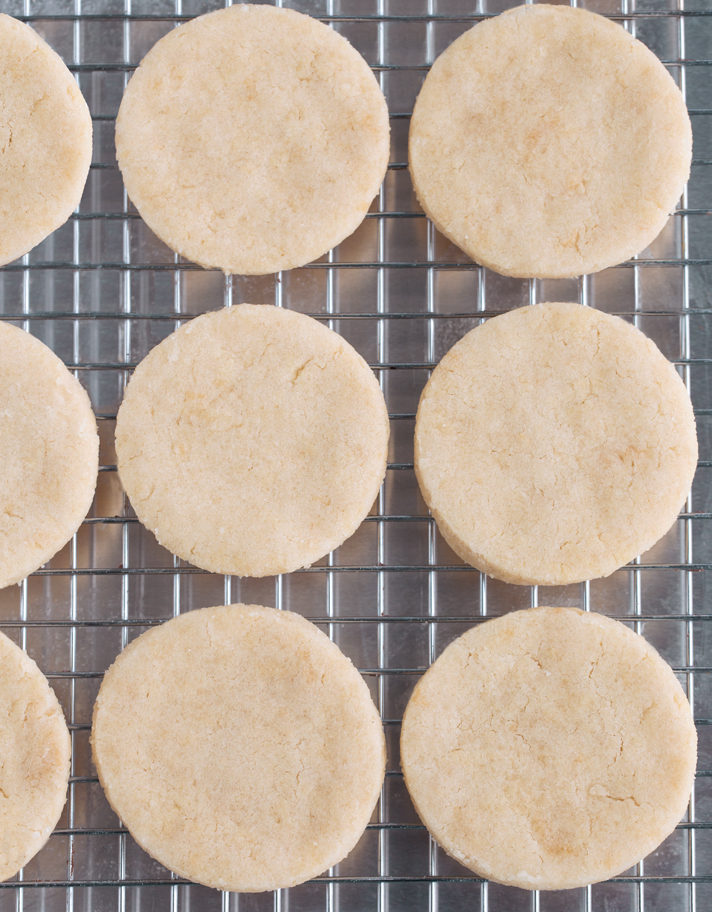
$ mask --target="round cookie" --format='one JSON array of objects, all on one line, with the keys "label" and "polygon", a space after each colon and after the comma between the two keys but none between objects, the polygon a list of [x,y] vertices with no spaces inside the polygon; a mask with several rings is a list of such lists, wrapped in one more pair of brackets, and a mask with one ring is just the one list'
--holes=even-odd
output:
[{"label": "round cookie", "polygon": [[274,6],[239,4],[201,17],[166,34],[145,57],[126,89],[116,123],[117,156],[128,194],[151,229],[174,251],[202,265],[218,267],[227,273],[264,274],[300,266],[321,256],[353,232],[363,219],[385,176],[389,155],[388,109],[378,83],[362,56],[337,32],[308,16]]},{"label": "round cookie", "polygon": [[438,229],[476,261],[504,275],[524,277],[563,277],[595,272],[623,261],[643,250],[658,235],[678,200],[691,169],[692,129],[681,93],[657,57],[619,25],[580,8],[537,4],[518,8],[477,25],[455,41],[433,64],[416,102],[410,128],[409,154],[411,175],[420,204]]},{"label": "round cookie", "polygon": [[60,816],[66,800],[70,768],[70,736],[58,701],[46,679],[32,659],[4,635],[0,633],[0,754],[2,758],[0,769],[0,880],[5,880],[17,873],[46,843]]},{"label": "round cookie", "polygon": [[136,368],[117,416],[116,445],[120,476],[137,515],[165,547],[182,558],[213,572],[255,577],[289,572],[310,565],[351,536],[372,506],[385,474],[389,428],[382,392],[370,368],[344,339],[308,316],[279,308],[245,304],[200,316],[163,341]]},{"label": "round cookie", "polygon": [[37,338],[9,324],[0,324],[0,466],[0,588],[19,582],[59,551],[78,529],[92,503],[98,471],[98,437],[95,418],[86,392],[57,356]]},{"label": "round cookie", "polygon": [[175,873],[217,889],[252,892],[288,887],[310,879],[343,859],[362,835],[380,793],[385,767],[385,742],[380,719],[362,677],[334,643],[309,622],[295,614],[257,606],[232,605],[189,612],[140,636],[120,655],[105,675],[93,713],[92,749],[100,780],[110,803],[142,848]]},{"label": "round cookie", "polygon": [[0,265],[6,264],[26,253],[66,221],[79,203],[88,173],[92,154],[92,124],[88,108],[74,78],[60,58],[32,28],[2,13],[0,20],[0,216]]},{"label": "round cookie", "polygon": [[695,773],[696,735],[689,704],[672,670],[643,638],[612,619],[567,608],[540,608],[514,612],[473,628],[449,646],[416,686],[403,718],[401,760],[408,790],[423,822],[448,853],[478,874],[498,882],[527,889],[571,889],[619,875],[657,847],[670,834],[685,813]]},{"label": "round cookie", "polygon": [[472,330],[447,353],[433,373],[421,396],[415,428],[415,468],[421,491],[446,541],[460,557],[480,570],[508,583],[560,585],[606,576],[652,546],[672,526],[691,486],[697,459],[695,421],[689,396],[675,369],[645,335],[621,319],[577,304],[550,303],[525,307],[497,317]]}]

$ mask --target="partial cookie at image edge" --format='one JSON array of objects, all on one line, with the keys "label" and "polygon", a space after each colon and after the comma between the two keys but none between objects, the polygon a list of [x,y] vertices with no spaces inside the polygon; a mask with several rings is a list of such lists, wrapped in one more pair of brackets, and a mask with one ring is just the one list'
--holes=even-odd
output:
[{"label": "partial cookie at image edge", "polygon": [[96,422],[87,393],[58,357],[39,339],[8,323],[1,323],[0,328],[3,356],[0,362],[0,543],[0,589],[19,582],[55,555],[73,537],[92,505],[97,479],[99,442]]},{"label": "partial cookie at image edge", "polygon": [[7,264],[28,252],[66,222],[80,201],[89,171],[92,154],[92,123],[89,110],[73,76],[59,56],[31,27],[6,15],[0,14],[0,45],[3,51],[0,69],[0,99],[3,105],[0,120],[0,223],[0,265]]},{"label": "partial cookie at image edge", "polygon": [[13,876],[33,858],[46,843],[59,819],[66,800],[70,769],[71,742],[64,716],[54,691],[34,661],[22,650],[4,635],[0,633],[0,707],[2,718],[0,726],[0,742],[3,760],[0,775],[2,802],[0,809],[0,880],[4,881]]}]

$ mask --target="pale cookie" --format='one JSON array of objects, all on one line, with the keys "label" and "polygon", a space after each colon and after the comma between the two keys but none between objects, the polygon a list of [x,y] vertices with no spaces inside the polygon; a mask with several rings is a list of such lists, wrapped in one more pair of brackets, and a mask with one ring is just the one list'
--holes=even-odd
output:
[{"label": "pale cookie", "polygon": [[608,575],[646,550],[670,529],[691,487],[697,460],[695,420],[689,396],[675,369],[645,335],[623,320],[577,304],[552,303],[526,307],[501,315],[472,330],[447,353],[433,373],[421,396],[415,428],[415,467],[422,494],[450,547],[469,564],[507,583],[561,585]]},{"label": "pale cookie", "polygon": [[410,126],[410,169],[418,199],[437,228],[476,261],[500,273],[520,277],[562,277],[594,272],[621,262],[643,250],[658,235],[678,201],[690,171],[692,144],[691,126],[682,95],[658,58],[617,24],[580,8],[538,4],[515,9],[479,24],[457,39],[434,63],[418,97]]},{"label": "pale cookie", "polygon": [[200,316],[163,341],[136,368],[117,416],[116,445],[120,477],[137,515],[165,547],[182,558],[213,572],[255,577],[285,573],[312,564],[352,535],[372,506],[385,475],[389,426],[383,395],[370,367],[342,337],[306,315],[274,307],[245,304]]},{"label": "pale cookie", "polygon": [[337,646],[308,621],[295,614],[257,606],[232,605],[189,612],[140,636],[121,654],[105,675],[93,713],[92,749],[100,780],[110,803],[142,848],[172,871],[191,880],[223,890],[254,892],[292,886],[314,877],[343,859],[363,834],[379,795],[385,769],[385,741],[380,719],[363,679]]},{"label": "pale cookie", "polygon": [[363,220],[386,172],[389,155],[388,109],[378,83],[362,56],[337,32],[304,14],[271,6],[238,4],[201,17],[166,34],[145,57],[126,89],[116,124],[117,157],[129,196],[150,228],[174,251],[204,266],[218,267],[227,273],[263,274],[296,267],[318,258],[351,234]]},{"label": "pale cookie", "polygon": [[79,203],[88,173],[92,154],[92,124],[88,108],[74,78],[60,58],[32,28],[4,14],[0,18],[0,265],[6,264],[26,253],[66,221]]},{"label": "pale cookie", "polygon": [[65,803],[70,769],[70,738],[61,708],[53,691],[42,673],[32,659],[4,635],[0,634],[0,779],[0,880],[5,880],[17,873],[46,843],[59,818]]},{"label": "pale cookie", "polygon": [[37,338],[9,324],[0,323],[0,479],[0,588],[19,582],[47,561],[69,541],[85,517],[92,503],[98,471],[98,437],[95,418],[86,392],[57,356]]},{"label": "pale cookie", "polygon": [[673,830],[686,811],[696,766],[696,733],[688,702],[672,670],[645,640],[613,619],[568,608],[538,608],[515,612],[473,628],[449,646],[418,683],[404,715],[401,742],[401,760],[407,787],[420,817],[434,837],[450,855],[485,878],[526,889],[571,889],[619,875],[655,849]]}]

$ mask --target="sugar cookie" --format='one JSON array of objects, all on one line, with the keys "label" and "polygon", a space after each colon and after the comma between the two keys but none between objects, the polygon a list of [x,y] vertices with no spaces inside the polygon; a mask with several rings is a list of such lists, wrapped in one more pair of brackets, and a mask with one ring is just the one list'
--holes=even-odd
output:
[{"label": "sugar cookie", "polygon": [[422,821],[448,853],[483,877],[526,889],[571,889],[618,875],[655,849],[673,830],[686,810],[696,766],[696,735],[689,704],[672,670],[645,640],[615,620],[566,608],[541,608],[515,612],[473,628],[451,644],[418,683],[404,715],[400,754],[407,787]]},{"label": "sugar cookie", "polygon": [[46,843],[59,818],[65,803],[70,769],[70,737],[61,708],[45,677],[30,657],[4,635],[0,633],[0,754],[2,758],[0,769],[0,880],[5,880],[17,873]]},{"label": "sugar cookie", "polygon": [[201,17],[166,34],[146,56],[127,87],[116,123],[117,158],[129,195],[152,230],[177,253],[205,266],[217,266],[227,273],[262,274],[302,265],[319,257],[352,233],[363,219],[385,175],[389,154],[388,113],[383,95],[366,61],[341,35],[316,20],[292,10],[265,5],[238,4]]},{"label": "sugar cookie", "polygon": [[0,323],[2,354],[0,361],[0,554],[0,588],[20,581],[47,561],[68,542],[85,517],[92,503],[98,471],[98,437],[95,418],[86,392],[57,356],[37,338],[9,324]]},{"label": "sugar cookie", "polygon": [[88,173],[92,154],[92,122],[86,103],[73,77],[61,59],[32,28],[2,13],[0,17],[0,226],[0,265],[6,264],[26,253],[66,221],[79,203]]},{"label": "sugar cookie", "polygon": [[419,201],[439,230],[478,262],[506,275],[525,277],[575,276],[615,265],[642,251],[659,233],[679,199],[691,168],[692,132],[683,97],[659,59],[619,25],[580,8],[539,4],[518,8],[481,23],[462,35],[436,60],[418,96],[411,123],[409,149],[411,175]]},{"label": "sugar cookie", "polygon": [[99,777],[110,802],[139,844],[150,854],[179,875],[218,889],[252,892],[292,886],[313,877],[341,860],[355,845],[367,825],[384,780],[385,744],[381,722],[363,679],[337,646],[313,625],[296,614],[255,606],[233,605],[190,612],[140,636],[118,658],[105,675],[94,710],[92,746]]},{"label": "sugar cookie", "polygon": [[670,529],[691,487],[697,459],[695,422],[689,396],[675,369],[648,338],[623,320],[577,304],[550,303],[522,308],[497,317],[472,330],[447,353],[424,389],[416,418],[415,468],[423,495],[446,541],[464,560],[488,574],[510,583],[560,585],[608,575],[649,548]]},{"label": "sugar cookie", "polygon": [[159,344],[135,370],[117,417],[116,443],[120,476],[139,519],[155,533],[160,543],[182,558],[210,571],[243,576],[262,576],[288,572],[313,563],[351,536],[371,508],[385,474],[389,425],[383,396],[371,369],[344,339],[308,316],[274,307],[245,304],[200,316]]}]

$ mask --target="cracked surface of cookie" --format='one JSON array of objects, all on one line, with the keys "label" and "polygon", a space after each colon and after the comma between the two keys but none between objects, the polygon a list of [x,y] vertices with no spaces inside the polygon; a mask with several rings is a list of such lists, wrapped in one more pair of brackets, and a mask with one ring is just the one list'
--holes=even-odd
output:
[{"label": "cracked surface of cookie", "polygon": [[66,221],[79,203],[89,170],[92,152],[92,125],[88,107],[73,77],[61,59],[32,28],[2,13],[0,22],[0,265],[6,264],[26,253]]},{"label": "cracked surface of cookie", "polygon": [[537,4],[514,9],[477,25],[455,41],[433,64],[416,102],[410,128],[409,151],[410,169],[418,200],[439,230],[479,263],[506,275],[525,277],[570,276],[594,272],[623,261],[643,250],[660,232],[679,199],[691,168],[692,128],[681,93],[657,56],[620,26],[584,9]]},{"label": "cracked surface of cookie", "polygon": [[45,844],[58,821],[66,800],[70,767],[70,737],[60,705],[46,678],[28,655],[4,635],[0,633],[0,754],[2,761],[0,768],[0,880],[5,880],[17,873]]},{"label": "cracked surface of cookie", "polygon": [[645,640],[620,623],[600,615],[567,608],[534,608],[511,613],[472,628],[448,647],[417,685],[404,715],[401,743],[401,759],[407,787],[422,821],[449,854],[483,877],[526,889],[571,889],[618,875],[655,849],[673,830],[685,813],[695,773],[696,735],[689,704],[671,668]]},{"label": "cracked surface of cookie", "polygon": [[674,367],[642,332],[619,318],[577,304],[549,303],[521,308],[491,319],[468,333],[443,358],[423,391],[415,423],[415,468],[422,493],[447,543],[467,562],[506,583],[560,585],[608,575],[648,549],[670,529],[690,489],[698,458],[695,420],[689,396]]},{"label": "cracked surface of cookie", "polygon": [[379,795],[385,769],[385,741],[380,719],[363,679],[335,644],[302,616],[258,606],[233,605],[192,611],[140,636],[124,650],[106,673],[93,712],[92,749],[100,780],[111,804],[140,845],[169,869],[187,878],[219,889],[252,892],[292,886],[317,875],[344,858],[362,835]]},{"label": "cracked surface of cookie", "polygon": [[306,315],[274,307],[245,304],[200,316],[163,341],[137,367],[117,416],[116,443],[120,476],[139,519],[155,533],[160,543],[182,558],[210,571],[241,576],[263,576],[284,573],[312,564],[353,534],[372,506],[385,473],[389,430],[388,415],[380,388],[369,366],[342,337]]},{"label": "cracked surface of cookie", "polygon": [[384,178],[389,158],[389,124],[386,103],[376,79],[364,59],[340,34],[313,18],[291,10],[264,5],[239,4],[203,16],[168,33],[149,52],[127,86],[117,119],[116,136],[117,158],[129,196],[151,229],[174,250],[201,265],[220,267],[225,273],[264,274],[300,266],[321,256],[353,232],[362,221]]},{"label": "cracked surface of cookie", "polygon": [[46,562],[69,541],[84,519],[91,505],[97,480],[99,443],[96,423],[87,393],[58,357],[40,340],[16,327],[3,322],[0,326],[1,356],[0,363],[0,588],[19,582]]}]

